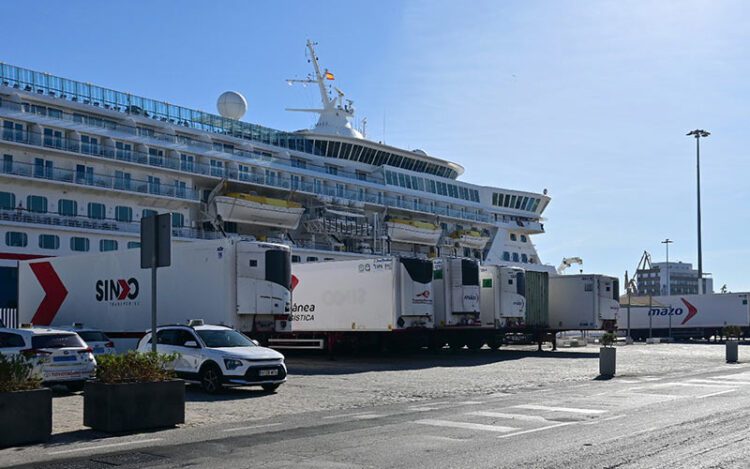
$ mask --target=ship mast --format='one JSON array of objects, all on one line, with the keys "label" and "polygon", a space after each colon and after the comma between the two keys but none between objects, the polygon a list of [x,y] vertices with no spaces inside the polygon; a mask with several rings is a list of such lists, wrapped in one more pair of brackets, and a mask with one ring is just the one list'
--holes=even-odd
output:
[{"label": "ship mast", "polygon": [[308,39],[306,45],[313,68],[314,75],[309,75],[304,79],[288,79],[287,83],[317,84],[320,94],[322,109],[306,108],[287,108],[286,111],[299,112],[310,112],[319,114],[319,119],[313,130],[315,133],[362,138],[362,134],[353,128],[350,121],[353,117],[355,111],[352,100],[346,99],[344,102],[344,92],[335,86],[336,97],[330,97],[326,87],[326,80],[334,80],[334,76],[327,68],[322,72],[315,50],[316,43]]}]

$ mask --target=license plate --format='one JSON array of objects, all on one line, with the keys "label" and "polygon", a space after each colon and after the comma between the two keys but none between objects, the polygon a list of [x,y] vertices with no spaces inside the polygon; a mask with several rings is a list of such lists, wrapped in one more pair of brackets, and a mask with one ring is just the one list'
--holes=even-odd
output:
[{"label": "license plate", "polygon": [[265,369],[259,371],[259,376],[277,376],[278,374],[278,369]]},{"label": "license plate", "polygon": [[53,359],[54,362],[63,362],[76,361],[76,357],[72,355],[68,355],[70,356],[55,356]]}]

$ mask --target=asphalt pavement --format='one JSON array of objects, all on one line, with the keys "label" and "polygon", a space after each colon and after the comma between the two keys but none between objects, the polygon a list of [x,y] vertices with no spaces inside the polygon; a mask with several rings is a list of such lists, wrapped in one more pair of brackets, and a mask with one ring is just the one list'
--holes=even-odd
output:
[{"label": "asphalt pavement", "polygon": [[[532,389],[476,394],[458,393],[453,396],[409,402],[363,405],[353,409],[323,410],[126,436],[75,441],[58,444],[0,453],[0,464],[26,463],[34,468],[173,467],[249,468],[254,467],[378,467],[401,468],[484,467],[579,468],[748,467],[750,452],[748,421],[750,410],[750,364],[725,364],[718,360],[714,365],[671,373],[647,374],[631,373],[609,380],[591,378],[574,382],[554,382]],[[448,370],[449,374],[462,373],[461,366]]]}]

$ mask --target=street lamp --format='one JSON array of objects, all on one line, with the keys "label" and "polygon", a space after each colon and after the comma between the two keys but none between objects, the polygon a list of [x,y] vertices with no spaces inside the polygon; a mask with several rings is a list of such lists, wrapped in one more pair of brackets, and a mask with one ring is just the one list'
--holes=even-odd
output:
[{"label": "street lamp", "polygon": [[695,137],[696,141],[697,182],[697,221],[698,243],[698,271],[699,289],[698,294],[704,293],[703,282],[702,255],[701,234],[701,209],[700,186],[700,137],[704,138],[709,136],[710,132],[700,129],[696,129],[687,133],[686,135]]},{"label": "street lamp", "polygon": [[669,254],[669,244],[674,242],[668,238],[660,243],[665,244],[666,250],[666,274],[667,296],[671,295],[671,279],[670,275]]}]

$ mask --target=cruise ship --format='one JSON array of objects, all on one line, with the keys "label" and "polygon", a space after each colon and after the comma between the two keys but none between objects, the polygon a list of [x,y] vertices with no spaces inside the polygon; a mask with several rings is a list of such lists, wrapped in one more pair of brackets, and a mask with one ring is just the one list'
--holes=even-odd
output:
[{"label": "cruise ship", "polygon": [[354,105],[334,83],[334,73],[321,67],[312,41],[305,49],[313,70],[302,82],[318,88],[321,99],[320,109],[292,109],[320,114],[313,129],[282,131],[242,121],[244,98],[230,91],[220,98],[217,115],[10,65],[0,62],[0,183],[0,308],[16,306],[17,261],[32,258],[130,249],[139,247],[139,219],[158,213],[172,213],[173,240],[184,242],[228,236],[244,236],[292,245],[294,262],[313,262],[364,256],[397,254],[430,257],[450,255],[471,257],[489,263],[520,266],[527,269],[555,271],[541,262],[531,238],[544,232],[542,215],[551,198],[542,193],[476,185],[459,180],[464,167],[420,150],[408,150],[368,140],[354,125]]}]

